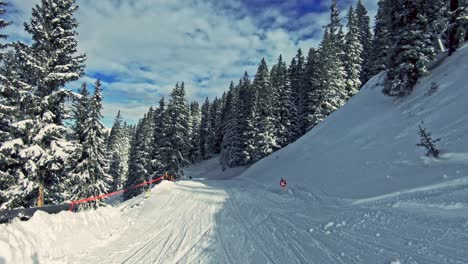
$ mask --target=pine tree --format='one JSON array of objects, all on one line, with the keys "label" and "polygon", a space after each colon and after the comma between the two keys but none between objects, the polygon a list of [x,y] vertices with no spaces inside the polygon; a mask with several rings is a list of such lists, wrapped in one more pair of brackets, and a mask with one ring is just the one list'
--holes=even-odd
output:
[{"label": "pine tree", "polygon": [[73,126],[74,133],[77,139],[79,144],[84,143],[84,138],[81,137],[85,135],[84,132],[85,128],[86,130],[85,123],[88,116],[88,107],[90,107],[90,101],[89,93],[86,82],[84,82],[78,91],[78,97],[74,100],[72,114],[73,112],[73,118],[75,122]]},{"label": "pine tree", "polygon": [[[71,198],[74,200],[97,196],[107,193],[109,189],[107,182],[111,180],[109,175],[105,172],[106,162],[104,127],[100,121],[102,117],[101,113],[102,107],[102,90],[100,80],[96,80],[94,95],[88,100],[82,100],[88,104],[86,108],[81,108],[74,109],[78,116],[84,117],[83,124],[79,126],[85,128],[76,132],[82,133],[77,137],[82,140],[81,145],[75,155],[76,164],[69,174],[73,183],[73,188],[71,191]],[[104,205],[102,201],[94,201],[80,205],[80,209],[87,209],[96,208],[100,205]]]},{"label": "pine tree", "polygon": [[304,92],[301,96],[303,103],[302,107],[303,115],[301,127],[301,131],[304,133],[311,129],[313,125],[314,116],[320,103],[321,75],[322,70],[320,63],[320,55],[318,51],[312,48],[309,51],[307,59],[306,68],[304,74]]},{"label": "pine tree", "polygon": [[378,9],[377,14],[375,19],[374,36],[372,43],[372,47],[370,53],[370,64],[368,72],[368,76],[369,78],[377,74],[386,69],[388,64],[387,59],[390,46],[390,41],[392,38],[390,28],[392,8],[390,4],[390,0],[379,0],[378,5]]},{"label": "pine tree", "polygon": [[216,117],[218,110],[218,99],[217,96],[209,106],[209,110],[208,115],[204,141],[205,159],[208,159],[212,157],[214,153],[215,147],[215,137],[216,121]]},{"label": "pine tree", "polygon": [[360,80],[361,84],[365,84],[372,76],[369,71],[372,63],[370,53],[372,49],[372,35],[370,27],[370,18],[368,12],[366,8],[362,2],[362,0],[358,0],[355,13],[357,29],[358,29],[358,40],[362,48],[362,53],[361,55],[362,59],[360,76]]},{"label": "pine tree", "polygon": [[[18,183],[18,179],[23,176],[21,170],[18,154],[24,146],[23,142],[20,138],[16,138],[14,123],[21,114],[21,105],[18,104],[25,93],[23,89],[19,85],[15,84],[15,79],[11,71],[18,66],[17,60],[14,60],[16,54],[12,52],[7,53],[8,58],[4,58],[6,54],[2,52],[9,44],[0,44],[0,60],[1,64],[0,69],[0,208],[12,208],[17,206],[11,203],[11,197],[14,195],[10,192],[10,188],[14,189]],[[0,18],[0,31],[12,23]],[[7,4],[0,0],[0,16],[5,16],[5,11],[4,6]],[[8,36],[4,34],[0,34],[0,39],[6,40]]]},{"label": "pine tree", "polygon": [[210,157],[211,155],[210,149],[207,150],[206,147],[207,140],[212,140],[209,133],[209,123],[210,103],[207,97],[201,109],[201,114],[200,133],[199,148],[200,152],[200,156],[202,159],[206,159]]},{"label": "pine tree", "polygon": [[110,190],[114,191],[122,188],[124,183],[127,176],[128,168],[128,159],[130,144],[130,140],[128,135],[126,126],[124,125],[122,117],[119,110],[116,117],[115,117],[113,126],[110,133],[107,146],[107,157],[109,162],[109,166],[108,173],[112,178],[112,182],[110,184]]},{"label": "pine tree", "polygon": [[253,99],[251,95],[251,84],[249,76],[247,72],[244,72],[244,75],[239,84],[238,100],[237,111],[237,119],[238,125],[240,146],[239,161],[239,165],[246,165],[250,158],[247,142],[248,142],[248,135],[250,134],[249,127],[248,119],[251,109],[252,109]]},{"label": "pine tree", "polygon": [[335,1],[333,1],[331,8],[331,23],[326,27],[322,42],[320,46],[320,53],[319,53],[321,64],[320,66],[322,70],[320,74],[321,78],[320,99],[320,103],[313,117],[312,126],[314,126],[320,122],[332,112],[344,105],[348,96],[346,88],[346,74],[344,61],[345,57],[344,47],[345,47],[343,31],[339,16],[339,12]]},{"label": "pine tree", "polygon": [[426,66],[429,61],[434,58],[435,53],[431,35],[425,33],[430,31],[428,22],[423,5],[421,5],[421,1],[399,0],[392,3],[394,7],[393,20],[390,29],[393,33],[393,46],[389,51],[388,71],[384,86],[384,93],[391,96],[404,96],[409,94],[416,83],[419,77],[423,75],[427,70]]},{"label": "pine tree", "polygon": [[149,112],[145,114],[143,118],[139,122],[137,126],[136,131],[131,143],[129,160],[128,175],[124,185],[124,189],[130,189],[129,191],[125,192],[124,199],[129,199],[142,193],[144,189],[149,187],[140,187],[131,189],[134,186],[143,183],[148,180],[154,175],[153,170],[154,166],[153,165],[152,156],[154,152],[153,146],[154,138],[154,110],[150,108]]},{"label": "pine tree", "polygon": [[301,136],[300,125],[301,119],[300,121],[299,96],[297,93],[296,95],[297,89],[293,88],[298,86],[298,80],[299,78],[296,73],[298,68],[297,58],[295,56],[291,61],[289,66],[287,70],[287,80],[289,88],[291,92],[291,96],[292,96],[295,113],[295,117],[291,122],[292,127],[293,127],[297,130],[297,134],[295,134],[293,140],[292,138],[292,142]]},{"label": "pine tree", "polygon": [[166,132],[167,134],[168,118],[166,108],[165,98],[163,96],[159,102],[159,107],[155,110],[154,119],[154,129],[153,140],[154,138],[153,147],[152,162],[153,174],[152,178],[156,178],[162,175],[166,172],[167,167],[170,144],[167,137]]},{"label": "pine tree", "polygon": [[305,60],[301,49],[299,49],[295,57],[291,62],[289,70],[289,75],[290,85],[292,93],[294,100],[294,105],[296,106],[297,116],[297,120],[290,120],[297,123],[292,123],[293,126],[298,129],[297,139],[303,134],[302,125],[306,122],[304,121],[305,115],[303,108],[305,105],[305,99],[300,97],[305,94],[307,89],[305,85]]},{"label": "pine tree", "polygon": [[222,120],[221,116],[223,103],[222,104],[222,99],[215,98],[211,106],[210,111],[210,122],[213,135],[214,143],[213,141],[212,152],[214,154],[219,154],[221,150],[222,140],[222,130],[223,132],[222,124]]},{"label": "pine tree", "polygon": [[422,123],[421,121],[421,123],[418,127],[418,134],[420,137],[421,142],[417,144],[417,146],[421,146],[426,148],[427,151],[426,156],[431,156],[437,158],[439,157],[440,152],[438,148],[436,147],[435,143],[436,143],[442,139],[438,138],[440,139],[432,139],[431,132],[427,132],[426,128],[421,127]]},{"label": "pine tree", "polygon": [[132,138],[131,143],[129,158],[129,169],[128,167],[129,174],[125,182],[124,187],[127,191],[123,195],[125,200],[135,197],[143,192],[143,188],[132,188],[135,186],[144,182],[146,178],[144,172],[144,168],[141,164],[141,154],[139,149],[141,144],[141,140],[142,120],[140,120],[137,125],[134,134]]},{"label": "pine tree", "polygon": [[238,102],[237,104],[238,96],[238,88],[240,87],[235,88],[232,81],[230,86],[229,91],[226,96],[225,104],[223,110],[224,122],[224,126],[222,147],[220,161],[223,167],[232,167],[239,166],[242,161],[242,144],[240,141],[240,135],[241,133],[238,126]]},{"label": "pine tree", "polygon": [[200,157],[199,143],[200,141],[200,132],[201,114],[198,102],[195,101],[191,103],[190,108],[190,118],[191,122],[190,129],[190,146],[189,157],[188,157],[191,163],[195,163]]},{"label": "pine tree", "polygon": [[348,99],[358,92],[360,88],[362,83],[360,78],[362,70],[362,66],[363,58],[362,60],[363,48],[359,40],[360,34],[358,26],[358,20],[356,14],[351,6],[348,13],[348,31],[346,37],[345,59],[346,81],[346,86]]},{"label": "pine tree", "polygon": [[290,143],[298,137],[299,129],[294,126],[298,123],[297,116],[297,109],[294,103],[293,93],[289,82],[287,65],[283,60],[280,54],[276,65],[272,67],[271,80],[272,89],[274,90],[277,97],[276,103],[273,107],[273,111],[275,116],[274,124],[275,130],[275,135],[279,147],[283,147]]},{"label": "pine tree", "polygon": [[178,83],[171,94],[171,97],[168,106],[168,118],[169,122],[167,132],[167,137],[170,143],[170,152],[167,168],[168,173],[176,177],[176,178],[181,176],[181,167],[189,164],[188,155],[188,150],[190,149],[189,130],[189,108],[185,96],[184,82],[179,87]]},{"label": "pine tree", "polygon": [[272,108],[270,100],[271,94],[272,93],[269,76],[269,71],[265,59],[262,59],[253,82],[253,88],[257,95],[257,99],[254,112],[250,121],[255,126],[252,149],[251,156],[251,162],[255,162],[268,155],[278,148],[274,131],[272,119]]},{"label": "pine tree", "polygon": [[18,65],[10,64],[13,68],[17,67],[22,71],[13,73],[20,77],[16,80],[28,93],[25,99],[21,114],[15,123],[16,129],[16,138],[21,138],[24,148],[16,154],[22,168],[18,175],[18,181],[16,188],[9,190],[13,197],[9,200],[17,206],[33,206],[40,188],[45,190],[45,203],[58,203],[64,200],[65,196],[64,164],[69,156],[70,144],[65,138],[67,129],[63,126],[63,121],[66,115],[64,101],[72,92],[62,89],[68,82],[76,80],[83,75],[85,55],[76,55],[77,43],[75,37],[76,33],[75,29],[78,25],[73,15],[76,8],[73,0],[63,0],[57,5],[57,1],[47,0],[42,0],[40,5],[34,7],[30,23],[25,25],[25,31],[30,33],[33,41],[30,47],[22,43],[14,43],[14,61],[22,63]]}]

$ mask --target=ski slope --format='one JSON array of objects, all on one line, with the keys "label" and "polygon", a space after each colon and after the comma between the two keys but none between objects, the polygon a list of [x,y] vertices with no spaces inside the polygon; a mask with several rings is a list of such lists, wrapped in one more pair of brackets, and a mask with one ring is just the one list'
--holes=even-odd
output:
[{"label": "ski slope", "polygon": [[[100,209],[96,211],[75,213],[63,212],[57,215],[36,214],[30,221],[0,225],[0,263],[438,263],[468,263],[468,87],[467,83],[468,61],[468,50],[465,46],[422,79],[408,98],[397,100],[383,96],[380,91],[383,75],[375,76],[349,103],[296,142],[247,168],[238,168],[222,171],[215,157],[184,170],[186,178],[176,183],[164,181],[152,189],[150,198],[137,197],[115,207]],[[415,146],[418,142],[417,125],[422,121],[434,137],[440,137],[441,158],[437,160],[424,157],[425,150]],[[279,187],[280,176],[288,180],[288,189],[284,193]],[[437,91],[431,91],[432,82],[437,83]]]}]

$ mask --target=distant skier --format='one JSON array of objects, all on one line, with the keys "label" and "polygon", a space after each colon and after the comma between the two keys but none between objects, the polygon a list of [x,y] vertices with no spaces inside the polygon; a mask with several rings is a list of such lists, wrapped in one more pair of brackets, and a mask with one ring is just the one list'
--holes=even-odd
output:
[{"label": "distant skier", "polygon": [[280,185],[283,191],[285,190],[287,183],[285,179],[283,178],[281,178],[280,183]]}]

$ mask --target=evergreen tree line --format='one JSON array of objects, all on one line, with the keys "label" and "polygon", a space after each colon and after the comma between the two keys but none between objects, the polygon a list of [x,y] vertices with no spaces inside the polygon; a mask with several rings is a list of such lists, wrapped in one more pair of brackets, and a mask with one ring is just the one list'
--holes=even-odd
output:
[{"label": "evergreen tree line", "polygon": [[[352,97],[371,76],[370,69],[371,58],[363,51],[372,45],[372,34],[370,28],[370,20],[362,1],[358,2],[356,8],[351,7],[348,12],[347,32],[345,33],[336,2],[333,0],[331,8],[331,22],[326,28],[322,43],[318,49],[311,48],[305,58],[300,48],[288,67],[280,54],[276,64],[269,68],[264,58],[260,63],[257,71],[252,81],[247,72],[237,83],[231,82],[229,90],[211,102],[207,98],[201,106],[196,102],[188,104],[184,97],[183,85],[176,87],[171,95],[171,100],[166,110],[164,103],[148,112],[138,125],[133,145],[139,144],[138,141],[153,142],[152,144],[142,144],[142,150],[133,150],[141,147],[131,147],[130,162],[138,172],[139,178],[128,185],[143,181],[145,176],[154,175],[167,171],[180,177],[180,167],[218,155],[224,168],[251,164],[294,141],[316,125]],[[152,127],[154,133],[144,132]],[[170,142],[171,147],[168,151],[166,142]],[[166,156],[160,156],[164,151],[169,152]],[[130,177],[136,177],[132,169]]]}]

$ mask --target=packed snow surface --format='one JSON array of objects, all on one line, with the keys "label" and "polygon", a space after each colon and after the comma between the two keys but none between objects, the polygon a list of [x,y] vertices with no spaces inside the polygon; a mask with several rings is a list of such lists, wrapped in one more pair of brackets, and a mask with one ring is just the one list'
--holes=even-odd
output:
[{"label": "packed snow surface", "polygon": [[[29,221],[0,226],[0,263],[438,263],[468,263],[468,87],[467,83],[468,61],[468,48],[464,47],[444,61],[420,81],[408,98],[396,100],[382,95],[380,91],[383,74],[376,76],[345,106],[296,142],[260,161],[249,168],[222,169],[215,158],[185,169],[185,178],[178,182],[163,182],[153,188],[149,197],[138,196],[115,207],[73,214],[66,212],[50,216],[39,212]],[[435,138],[443,138],[438,144],[443,155],[438,159],[424,157],[425,150],[416,146],[418,142],[417,127],[421,120]],[[280,176],[289,181],[286,190],[282,191],[279,186]]]}]

